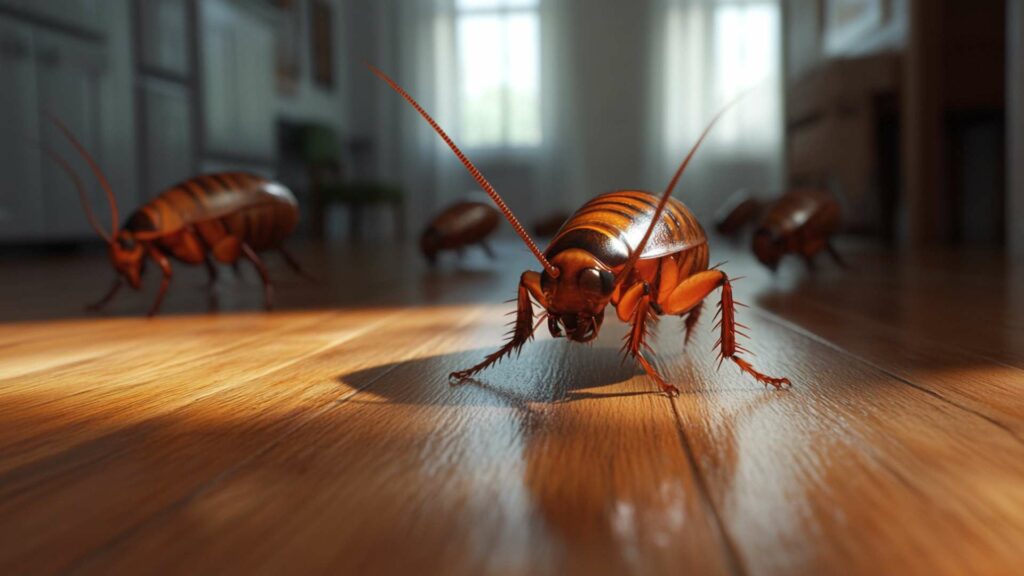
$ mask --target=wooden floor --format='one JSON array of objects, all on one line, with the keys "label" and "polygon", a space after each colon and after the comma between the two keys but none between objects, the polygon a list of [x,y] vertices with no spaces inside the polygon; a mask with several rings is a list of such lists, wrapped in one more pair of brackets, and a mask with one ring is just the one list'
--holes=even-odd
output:
[{"label": "wooden floor", "polygon": [[298,280],[271,256],[281,308],[270,314],[259,312],[260,290],[251,269],[240,280],[225,272],[213,293],[205,291],[202,271],[180,268],[162,318],[141,318],[156,287],[151,277],[144,294],[124,294],[105,315],[87,315],[80,306],[103,293],[110,275],[101,253],[0,256],[0,574],[46,573],[615,574],[1020,574],[1024,563],[1024,277],[990,253],[938,253],[897,257],[877,249],[846,247],[853,269],[845,273],[824,260],[813,277],[797,262],[787,262],[775,278],[721,243],[711,253],[733,276],[746,275],[736,286],[760,369],[792,378],[792,390],[768,391],[730,366],[715,370],[710,313],[685,352],[677,319],[660,322],[657,362],[683,393],[675,400],[656,393],[654,383],[617,354],[624,330],[611,316],[593,347],[540,336],[519,357],[483,374],[479,383],[450,387],[446,374],[475,362],[499,344],[519,272],[531,265],[525,249],[507,243],[500,266],[475,256],[459,270],[450,261],[432,274],[407,249],[300,250],[321,282]]}]

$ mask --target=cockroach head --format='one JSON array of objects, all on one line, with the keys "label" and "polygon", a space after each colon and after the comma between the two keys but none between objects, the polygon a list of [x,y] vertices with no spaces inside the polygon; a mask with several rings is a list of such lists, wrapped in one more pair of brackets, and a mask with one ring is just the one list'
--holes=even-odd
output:
[{"label": "cockroach head", "polygon": [[545,271],[541,276],[541,287],[546,299],[547,311],[564,328],[567,337],[574,341],[587,342],[594,339],[598,333],[603,319],[604,313],[615,287],[615,279],[613,273],[593,255],[581,249],[574,248],[561,252],[552,258],[551,262],[559,271],[559,276],[553,277]]},{"label": "cockroach head", "polygon": [[131,232],[126,230],[120,230],[115,238],[109,245],[109,252],[112,263],[118,273],[124,277],[133,288],[138,289],[141,285],[141,279],[144,262],[144,248],[141,243],[136,240]]},{"label": "cockroach head", "polygon": [[767,267],[773,271],[777,269],[779,262],[784,251],[783,241],[770,231],[764,228],[760,228],[755,232],[752,242],[752,249],[757,258]]}]

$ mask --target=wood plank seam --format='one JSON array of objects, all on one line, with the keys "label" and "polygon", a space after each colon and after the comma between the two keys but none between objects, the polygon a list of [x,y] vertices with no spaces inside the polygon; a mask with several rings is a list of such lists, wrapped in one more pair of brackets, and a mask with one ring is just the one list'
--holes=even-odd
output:
[{"label": "wood plank seam", "polygon": [[701,499],[714,521],[717,528],[722,545],[726,552],[725,556],[728,560],[730,573],[740,576],[744,576],[749,573],[736,544],[728,530],[718,508],[712,498],[705,476],[696,459],[693,447],[688,437],[677,403],[677,398],[669,398],[670,407],[675,420],[680,443],[685,454],[690,468],[701,493]]}]

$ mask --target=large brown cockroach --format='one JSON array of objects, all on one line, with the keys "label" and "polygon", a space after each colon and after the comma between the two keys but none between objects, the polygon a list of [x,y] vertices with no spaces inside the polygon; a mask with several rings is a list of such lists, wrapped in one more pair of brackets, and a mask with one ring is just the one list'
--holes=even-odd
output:
[{"label": "large brown cockroach", "polygon": [[814,258],[821,250],[827,250],[839,265],[845,267],[844,261],[831,243],[831,236],[839,229],[841,221],[840,205],[832,194],[822,189],[809,188],[792,190],[783,195],[770,206],[762,218],[753,236],[752,247],[755,254],[762,263],[774,271],[783,255],[787,253],[794,253],[802,256],[809,267],[814,268]]},{"label": "large brown cockroach", "polygon": [[543,267],[543,272],[524,271],[519,284],[514,326],[507,343],[474,367],[450,374],[453,379],[466,379],[524,347],[541,323],[534,324],[533,302],[545,309],[540,322],[546,321],[553,338],[564,335],[575,342],[590,342],[598,335],[608,303],[613,305],[620,320],[632,324],[623,347],[670,396],[679,390],[664,380],[644,355],[649,328],[658,315],[685,316],[687,340],[699,317],[704,299],[716,288],[723,290],[719,306],[721,337],[717,345],[721,362],[728,359],[759,381],[779,388],[790,383],[788,379],[765,376],[739,355],[745,350],[736,342],[741,326],[736,320],[732,289],[728,276],[720,268],[708,268],[709,254],[705,232],[690,210],[670,196],[683,171],[721,113],[714,118],[694,145],[660,197],[647,192],[628,190],[606,193],[588,201],[566,222],[545,251],[541,252],[492,186],[433,119],[402,87],[374,66],[369,68],[404,98],[432,127],[496,204]]},{"label": "large brown cockroach", "polygon": [[103,230],[89,206],[82,183],[68,162],[51,150],[46,151],[68,174],[75,186],[90,224],[109,246],[109,254],[116,273],[113,285],[104,297],[90,308],[99,309],[111,301],[125,281],[134,289],[139,289],[147,259],[154,261],[164,274],[158,294],[149,311],[150,317],[157,313],[172,277],[169,256],[189,264],[205,264],[212,282],[217,275],[212,259],[235,266],[242,257],[251,261],[262,279],[266,309],[272,308],[273,291],[266,268],[258,255],[260,251],[278,248],[291,268],[305,276],[297,262],[280,244],[296,227],[299,217],[296,199],[285,186],[258,176],[237,172],[202,175],[173,186],[131,214],[123,227],[119,227],[119,210],[111,186],[98,164],[64,124],[52,117],[56,125],[88,164],[106,194],[111,209],[112,229],[109,234]]},{"label": "large brown cockroach", "polygon": [[468,246],[479,244],[491,259],[494,255],[486,240],[496,229],[500,220],[499,214],[491,205],[471,200],[464,200],[452,204],[435,217],[421,235],[420,247],[423,254],[431,265],[436,263],[438,252],[442,250],[454,250],[461,256],[463,249]]}]

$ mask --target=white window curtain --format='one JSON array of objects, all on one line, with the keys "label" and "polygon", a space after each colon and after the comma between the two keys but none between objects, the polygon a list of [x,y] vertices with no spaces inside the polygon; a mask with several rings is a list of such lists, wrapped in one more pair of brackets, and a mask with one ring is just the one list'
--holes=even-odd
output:
[{"label": "white window curtain", "polygon": [[[563,81],[558,73],[563,52],[557,34],[561,14],[560,0],[383,0],[388,6],[381,11],[392,19],[382,23],[377,49],[385,61],[382,66],[411,93],[451,136],[490,181],[522,220],[528,222],[545,212],[542,203],[544,191],[558,186],[564,174],[561,165],[560,123],[564,121]],[[405,191],[410,225],[421,226],[431,212],[480,189],[447,147],[410,107],[383,85],[376,90],[383,106],[377,131],[381,135],[384,166],[402,167],[393,171]],[[466,89],[489,81],[495,89],[507,84],[509,70],[481,70],[480,54],[510,59],[513,75],[536,64],[535,74],[527,69],[528,85],[510,88],[491,99]],[[513,35],[515,43],[528,42],[531,46],[517,45],[516,54],[488,45],[476,52],[465,43],[488,41],[486,28],[496,35]],[[510,13],[535,8],[539,21],[535,31],[523,18],[498,21],[502,11],[488,12],[490,4],[500,5]],[[533,119],[514,125],[523,102],[532,107]],[[501,113],[502,104],[511,109],[511,123],[503,119],[488,123],[482,121]],[[517,88],[528,94],[516,101]],[[473,82],[463,82],[465,74],[471,74]]]},{"label": "white window curtain", "polygon": [[736,102],[722,117],[685,174],[675,195],[702,216],[710,216],[732,191],[743,187],[766,193],[777,192],[783,180],[783,117],[780,71],[781,65],[780,0],[653,0],[651,93],[648,166],[648,178],[663,187],[713,115],[730,101]]}]

